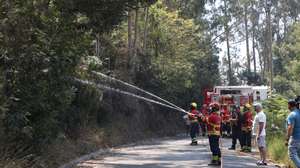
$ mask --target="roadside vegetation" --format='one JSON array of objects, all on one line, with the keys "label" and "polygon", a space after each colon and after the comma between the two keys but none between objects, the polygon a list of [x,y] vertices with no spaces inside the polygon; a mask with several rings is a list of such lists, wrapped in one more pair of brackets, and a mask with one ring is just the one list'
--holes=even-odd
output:
[{"label": "roadside vegetation", "polygon": [[[216,46],[211,41],[211,36],[205,32],[208,28],[201,19],[195,20],[199,8],[203,8],[206,3],[182,2],[163,0],[124,0],[105,1],[93,0],[89,1],[75,0],[36,0],[32,1],[14,0],[2,0],[0,4],[0,118],[0,167],[11,168],[55,168],[71,160],[99,149],[157,137],[176,135],[183,128],[180,114],[166,108],[147,102],[128,97],[108,90],[100,89],[95,86],[82,83],[76,81],[85,80],[96,83],[104,83],[109,87],[116,87],[121,90],[126,87],[93,76],[91,71],[98,71],[125,81],[157,94],[183,107],[193,99],[198,101],[202,89],[212,86],[219,82],[218,59]],[[128,89],[134,93],[138,91]]]},{"label": "roadside vegetation", "polygon": [[[122,90],[124,87],[97,77],[90,72],[96,71],[125,81],[152,92],[184,108],[192,101],[202,102],[202,91],[215,85],[239,85],[243,84],[256,85],[270,85],[271,81],[280,98],[274,98],[266,102],[268,116],[282,132],[284,117],[284,99],[300,94],[300,47],[299,2],[278,0],[270,7],[258,0],[225,1],[175,0],[54,0],[0,0],[0,167],[13,168],[49,168],[56,167],[73,159],[101,148],[142,140],[147,138],[174,135],[183,128],[180,114],[163,107],[117,94],[108,90],[100,89],[93,85],[86,85],[75,80],[85,80],[96,83],[104,83],[109,87],[117,87]],[[246,42],[247,54],[242,56],[235,44],[243,45],[240,42]],[[279,158],[277,147],[269,146],[272,157]],[[273,107],[273,100],[281,105]],[[227,43],[221,51],[220,45]],[[269,25],[273,32],[266,29]],[[129,90],[136,94],[137,90]],[[270,62],[270,52],[273,56]],[[271,145],[280,143],[274,141]],[[251,49],[249,43],[253,44]],[[268,15],[273,19],[268,19]]]},{"label": "roadside vegetation", "polygon": [[277,45],[273,48],[277,48],[276,52],[280,52],[280,56],[285,58],[282,58],[281,66],[277,68],[277,72],[275,76],[275,89],[276,93],[269,99],[264,102],[265,111],[266,111],[268,119],[268,124],[267,128],[269,133],[268,142],[268,152],[271,158],[282,163],[286,164],[290,166],[292,165],[288,157],[287,148],[284,143],[286,134],[286,118],[289,113],[287,106],[288,99],[293,99],[300,94],[299,87],[300,79],[299,70],[300,54],[299,50],[300,40],[299,36],[300,34],[300,28],[298,23],[291,27],[288,37],[282,45]]},{"label": "roadside vegetation", "polygon": [[292,164],[288,156],[288,152],[287,147],[285,144],[285,138],[286,134],[285,130],[286,118],[289,113],[288,109],[287,108],[287,98],[279,95],[273,95],[272,97],[263,103],[264,107],[264,110],[267,116],[267,151],[269,158],[278,163],[283,164],[287,166],[292,166]]}]

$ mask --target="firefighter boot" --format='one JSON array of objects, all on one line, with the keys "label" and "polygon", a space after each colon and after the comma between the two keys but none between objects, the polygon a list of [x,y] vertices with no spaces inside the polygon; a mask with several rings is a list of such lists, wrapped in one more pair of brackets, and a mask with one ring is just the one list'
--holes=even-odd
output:
[{"label": "firefighter boot", "polygon": [[[216,166],[221,165],[221,163],[218,156],[213,156],[211,163],[207,164],[210,166]],[[219,165],[219,163],[220,163],[220,164]]]},{"label": "firefighter boot", "polygon": [[193,145],[198,145],[197,141],[193,141],[193,143],[192,141],[190,145],[195,146]]},{"label": "firefighter boot", "polygon": [[192,145],[197,145],[198,143],[196,139],[197,138],[193,138],[191,144]]},{"label": "firefighter boot", "polygon": [[251,153],[251,147],[247,146],[246,145],[245,152],[250,153]]},{"label": "firefighter boot", "polygon": [[218,156],[217,165],[221,166],[221,158],[219,157]]},{"label": "firefighter boot", "polygon": [[243,152],[246,152],[247,148],[246,146],[243,146],[241,150],[239,151]]}]

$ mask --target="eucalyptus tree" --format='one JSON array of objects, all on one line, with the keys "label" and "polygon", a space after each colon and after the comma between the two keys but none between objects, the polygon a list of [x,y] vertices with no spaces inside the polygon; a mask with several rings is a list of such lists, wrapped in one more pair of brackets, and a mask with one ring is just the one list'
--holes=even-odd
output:
[{"label": "eucalyptus tree", "polygon": [[61,131],[66,131],[68,126],[66,120],[72,111],[70,107],[76,91],[68,81],[69,77],[74,76],[78,65],[82,57],[89,55],[89,49],[93,38],[96,34],[100,34],[111,31],[118,26],[121,21],[127,16],[127,12],[138,3],[144,3],[147,1],[126,0],[116,0],[112,1],[102,0],[92,0],[88,1],[80,0],[46,0],[34,1],[12,0],[3,0],[0,4],[0,18],[1,24],[0,29],[0,56],[4,63],[1,65],[5,74],[4,92],[8,103],[5,113],[5,125],[8,137],[16,139],[30,139],[36,142],[47,142],[57,135]]}]

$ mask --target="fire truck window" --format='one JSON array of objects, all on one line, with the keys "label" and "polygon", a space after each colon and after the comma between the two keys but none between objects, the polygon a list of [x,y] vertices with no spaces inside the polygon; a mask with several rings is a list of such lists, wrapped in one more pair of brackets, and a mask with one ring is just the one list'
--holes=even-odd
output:
[{"label": "fire truck window", "polygon": [[261,100],[259,95],[258,97],[257,95],[257,101],[260,101]]},{"label": "fire truck window", "polygon": [[260,92],[258,91],[256,91],[256,97],[257,101],[260,101],[261,100],[260,96]]},{"label": "fire truck window", "polygon": [[241,94],[241,91],[239,90],[221,90],[220,94],[222,95],[229,94]]}]

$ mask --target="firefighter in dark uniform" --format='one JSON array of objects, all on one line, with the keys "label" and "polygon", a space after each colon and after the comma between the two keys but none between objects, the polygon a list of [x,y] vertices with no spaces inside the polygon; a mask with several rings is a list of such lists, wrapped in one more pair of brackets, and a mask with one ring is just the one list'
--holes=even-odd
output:
[{"label": "firefighter in dark uniform", "polygon": [[211,112],[207,118],[206,120],[207,126],[207,130],[209,141],[210,149],[212,153],[212,159],[210,164],[208,165],[221,165],[221,152],[219,144],[219,140],[221,135],[221,119],[219,111],[219,104],[215,103],[211,103],[213,104],[210,104]]},{"label": "firefighter in dark uniform", "polygon": [[208,108],[206,104],[203,104],[202,108],[201,109],[201,114],[202,118],[200,118],[200,121],[199,121],[201,129],[202,136],[206,136],[207,129],[205,121],[202,120],[203,117],[207,117],[208,115]]},{"label": "firefighter in dark uniform", "polygon": [[[241,145],[240,135],[241,137],[241,117],[240,110],[239,106],[235,105],[236,106],[233,106],[231,117],[230,122],[231,120],[232,136],[232,146],[228,149],[231,150],[235,150],[237,141],[238,139]],[[241,147],[242,149],[242,146]]]},{"label": "firefighter in dark uniform", "polygon": [[191,145],[197,145],[197,141],[196,136],[198,132],[199,134],[199,122],[198,124],[199,111],[197,111],[197,104],[193,102],[192,104],[191,102],[191,110],[189,114],[188,115],[190,122],[190,131],[191,141],[192,139]]},{"label": "firefighter in dark uniform", "polygon": [[223,105],[222,107],[221,105],[221,113],[222,123],[221,130],[223,137],[228,136],[226,137],[230,137],[231,132],[230,121],[230,116],[227,105]]},{"label": "firefighter in dark uniform", "polygon": [[251,109],[252,106],[248,103],[246,104],[245,104],[243,108],[243,112],[241,126],[242,133],[241,136],[242,144],[241,142],[242,150],[240,151],[245,152],[251,152],[251,147],[252,129],[253,118],[252,114]]}]

